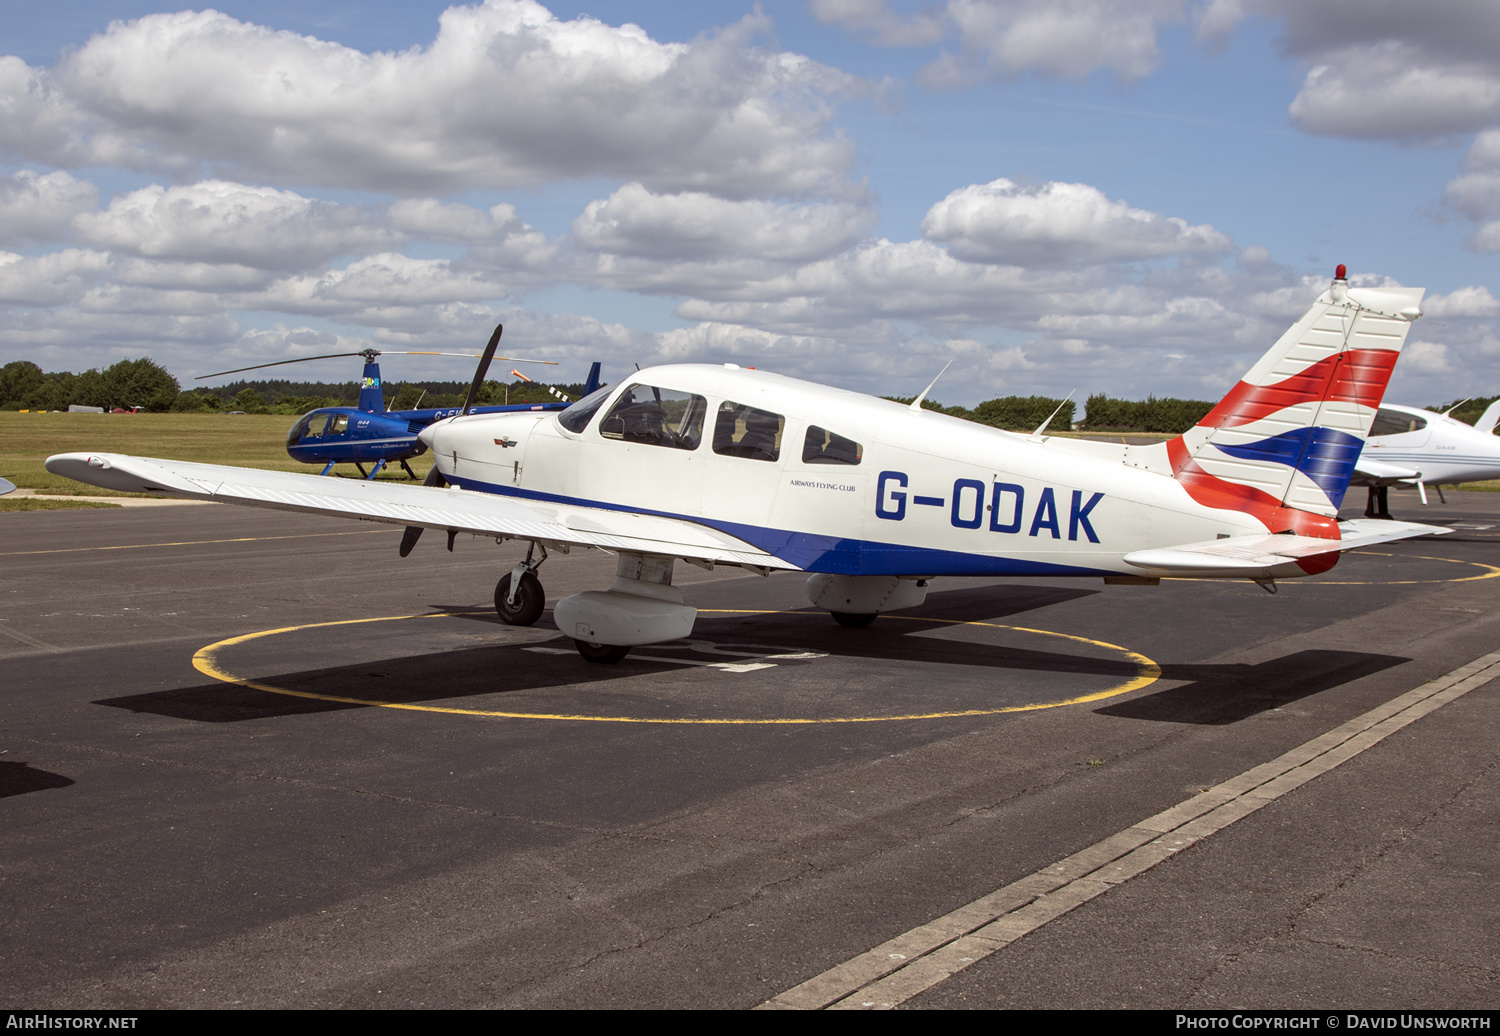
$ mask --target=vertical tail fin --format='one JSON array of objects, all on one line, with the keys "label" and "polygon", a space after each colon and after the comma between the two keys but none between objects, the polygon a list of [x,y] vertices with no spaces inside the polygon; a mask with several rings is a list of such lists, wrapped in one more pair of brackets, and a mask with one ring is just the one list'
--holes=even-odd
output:
[{"label": "vertical tail fin", "polygon": [[600,387],[601,365],[600,361],[594,361],[591,367],[582,393],[582,398],[590,395]]},{"label": "vertical tail fin", "polygon": [[1500,419],[1500,399],[1489,405],[1475,425],[1476,430],[1485,433],[1492,433]]},{"label": "vertical tail fin", "polygon": [[379,364],[373,360],[367,359],[364,368],[357,405],[362,410],[380,413],[386,411],[386,406],[381,383]]},{"label": "vertical tail fin", "polygon": [[1203,505],[1249,511],[1273,531],[1338,537],[1334,520],[1412,321],[1418,317],[1423,288],[1349,288],[1342,264],[1332,285],[1198,425],[1166,445],[1174,477]]}]

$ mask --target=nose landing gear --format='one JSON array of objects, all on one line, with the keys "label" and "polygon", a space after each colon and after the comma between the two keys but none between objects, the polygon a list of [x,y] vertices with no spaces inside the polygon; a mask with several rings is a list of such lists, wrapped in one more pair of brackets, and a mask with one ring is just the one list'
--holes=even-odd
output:
[{"label": "nose landing gear", "polygon": [[533,561],[535,552],[540,545],[533,541],[528,549],[527,558],[499,580],[495,590],[495,607],[500,620],[507,625],[532,626],[540,617],[545,607],[545,592],[535,573],[547,558],[545,547],[540,547],[541,557]]}]

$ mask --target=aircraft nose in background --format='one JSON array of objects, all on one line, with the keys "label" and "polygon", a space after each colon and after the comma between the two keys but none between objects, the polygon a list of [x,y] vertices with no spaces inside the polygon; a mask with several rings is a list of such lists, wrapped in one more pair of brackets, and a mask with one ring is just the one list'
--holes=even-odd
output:
[{"label": "aircraft nose in background", "polygon": [[430,449],[435,449],[435,441],[438,431],[449,422],[444,420],[435,422],[423,428],[417,435],[418,440]]}]

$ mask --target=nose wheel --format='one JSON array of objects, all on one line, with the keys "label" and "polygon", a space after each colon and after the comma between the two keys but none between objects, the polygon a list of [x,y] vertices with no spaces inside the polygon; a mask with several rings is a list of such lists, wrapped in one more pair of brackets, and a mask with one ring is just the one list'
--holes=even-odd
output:
[{"label": "nose wheel", "polygon": [[526,559],[499,580],[495,590],[495,607],[500,620],[507,625],[531,626],[541,617],[545,604],[545,592],[535,573],[547,556],[545,547],[541,548],[541,558],[533,560],[538,545],[534,542],[528,550]]},{"label": "nose wheel", "polygon": [[513,573],[508,573],[500,579],[495,588],[495,607],[500,620],[507,625],[522,626],[532,626],[541,616],[545,603],[545,594],[538,578],[528,570],[522,574],[515,593],[511,593]]}]

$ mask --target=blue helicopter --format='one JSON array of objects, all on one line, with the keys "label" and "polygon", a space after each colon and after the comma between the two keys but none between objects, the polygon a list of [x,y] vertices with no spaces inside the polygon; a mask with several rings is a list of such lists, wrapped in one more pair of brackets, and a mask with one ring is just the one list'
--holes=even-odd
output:
[{"label": "blue helicopter", "polygon": [[[295,461],[324,465],[321,474],[328,475],[338,463],[353,463],[365,479],[374,479],[388,463],[397,462],[411,479],[418,478],[406,461],[426,452],[427,446],[418,440],[418,433],[434,422],[466,412],[487,414],[526,411],[564,410],[573,400],[554,389],[548,389],[559,399],[557,403],[473,406],[473,399],[493,358],[514,362],[556,364],[546,360],[493,356],[504,326],[497,325],[483,355],[427,351],[390,351],[391,355],[423,355],[456,356],[482,360],[466,406],[387,411],[377,359],[383,352],[373,349],[280,361],[200,376],[197,380],[285,364],[348,356],[363,356],[365,363],[357,406],[318,408],[298,418],[287,434],[287,452]],[[584,396],[598,389],[601,364],[593,363],[584,390]],[[365,464],[374,465],[367,473]]]}]

